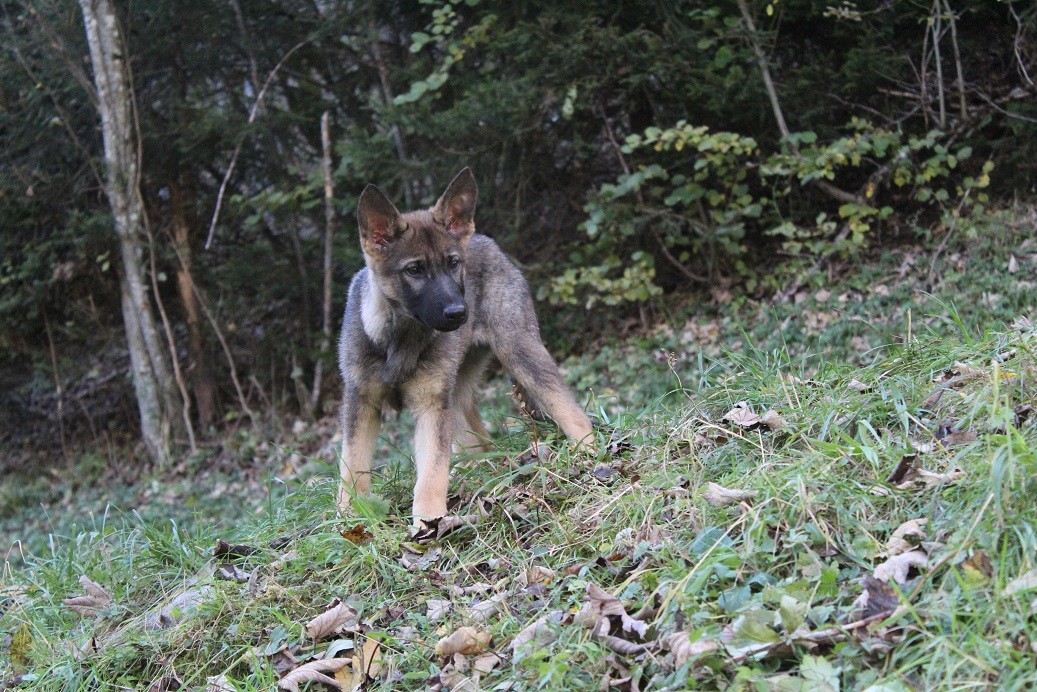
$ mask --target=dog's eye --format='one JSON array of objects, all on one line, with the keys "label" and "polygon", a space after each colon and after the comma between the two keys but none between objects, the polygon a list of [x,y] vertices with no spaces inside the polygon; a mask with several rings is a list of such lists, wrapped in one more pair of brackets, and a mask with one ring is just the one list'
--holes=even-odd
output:
[{"label": "dog's eye", "polygon": [[450,269],[455,269],[460,266],[461,262],[461,258],[455,255],[448,258],[448,265]]},{"label": "dog's eye", "polygon": [[421,274],[421,266],[417,263],[413,263],[408,265],[404,268],[404,272],[409,275],[413,276],[417,276]]}]

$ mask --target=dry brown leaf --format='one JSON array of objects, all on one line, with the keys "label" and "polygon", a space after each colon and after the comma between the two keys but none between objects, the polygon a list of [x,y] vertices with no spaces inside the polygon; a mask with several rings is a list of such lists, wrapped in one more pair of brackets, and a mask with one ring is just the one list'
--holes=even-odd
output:
[{"label": "dry brown leaf", "polygon": [[360,545],[364,544],[373,539],[373,535],[362,522],[356,525],[340,531],[340,535],[345,539],[355,544]]},{"label": "dry brown leaf", "polygon": [[363,689],[366,678],[363,672],[350,666],[345,666],[336,671],[334,677],[341,690],[351,692],[357,689]]},{"label": "dry brown leaf", "polygon": [[472,670],[481,676],[489,673],[502,661],[496,653],[488,652],[477,657],[472,661],[471,666]]},{"label": "dry brown leaf", "polygon": [[256,547],[238,544],[231,544],[223,539],[217,539],[213,554],[214,558],[230,560],[247,557],[257,551]]},{"label": "dry brown leaf", "polygon": [[355,651],[351,661],[352,668],[354,672],[362,675],[362,681],[368,679],[373,679],[377,677],[381,670],[381,641],[369,638],[365,640],[361,650]]},{"label": "dry brown leaf", "polygon": [[735,404],[731,410],[724,414],[722,420],[729,422],[744,428],[752,428],[761,424],[761,419],[759,415],[755,414],[750,406],[747,402],[743,401]]},{"label": "dry brown leaf", "polygon": [[720,647],[720,642],[714,639],[705,638],[692,642],[688,632],[680,632],[660,638],[660,645],[673,653],[675,666],[680,667],[690,660],[696,659],[700,656],[717,651]]},{"label": "dry brown leaf", "polygon": [[914,549],[925,537],[925,532],[922,527],[928,522],[927,518],[918,518],[904,523],[896,529],[887,541],[883,555],[888,557],[899,555]]},{"label": "dry brown leaf", "polygon": [[910,453],[903,456],[891,472],[886,477],[886,482],[893,484],[901,482],[912,470],[914,464],[918,458],[918,453]]},{"label": "dry brown leaf", "polygon": [[173,692],[182,688],[183,682],[173,673],[164,675],[154,681],[146,688],[148,692]]},{"label": "dry brown leaf", "polygon": [[402,547],[401,562],[408,571],[422,571],[427,569],[441,558],[442,550],[441,546],[426,546],[414,543],[405,543]]},{"label": "dry brown leaf", "polygon": [[490,633],[468,626],[459,628],[451,634],[441,639],[435,646],[435,653],[439,656],[451,656],[457,653],[472,655],[484,652],[490,643],[491,637]]},{"label": "dry brown leaf", "polygon": [[329,676],[325,673],[336,673],[344,667],[349,665],[350,661],[346,659],[334,658],[336,659],[316,660],[305,663],[287,674],[278,682],[278,688],[292,692],[300,692],[300,685],[307,682],[320,682],[336,689],[342,689],[337,680]]},{"label": "dry brown leaf", "polygon": [[1037,590],[1037,569],[1032,569],[1008,583],[1003,591],[1004,595],[1013,595],[1033,590]]},{"label": "dry brown leaf", "polygon": [[94,616],[102,609],[111,604],[112,600],[108,593],[99,585],[85,576],[80,576],[79,583],[88,595],[64,599],[62,603],[81,616]]},{"label": "dry brown leaf", "polygon": [[891,579],[900,585],[907,581],[907,576],[911,567],[923,569],[928,567],[928,558],[926,554],[918,549],[891,557],[878,565],[872,573],[877,580],[889,582]]},{"label": "dry brown leaf", "polygon": [[225,674],[222,674],[218,676],[210,676],[206,678],[206,692],[237,692]]},{"label": "dry brown leaf", "polygon": [[851,609],[857,613],[852,619],[865,619],[883,613],[893,611],[900,603],[900,599],[895,590],[886,583],[875,578],[870,575],[866,575],[861,579],[863,588],[862,592],[854,602]]},{"label": "dry brown leaf", "polygon": [[356,610],[342,602],[340,598],[336,597],[326,606],[325,612],[310,620],[305,626],[307,634],[312,640],[319,640],[339,632],[349,623],[355,623],[358,614]]},{"label": "dry brown leaf", "polygon": [[545,567],[537,565],[530,568],[520,573],[516,580],[516,584],[520,589],[532,585],[547,585],[554,581],[556,575],[555,571]]},{"label": "dry brown leaf", "polygon": [[608,618],[614,616],[619,618],[622,631],[635,633],[643,638],[649,626],[646,622],[632,618],[626,611],[620,600],[613,596],[597,585],[592,582],[587,585],[587,594],[588,600],[574,618],[576,622],[591,630],[596,635],[603,636],[609,634],[611,627]]},{"label": "dry brown leaf", "polygon": [[923,490],[935,487],[953,485],[965,476],[964,470],[956,467],[950,471],[942,473],[931,472],[925,469],[912,469],[905,475],[904,480],[896,485],[897,489],[908,490]]},{"label": "dry brown leaf", "polygon": [[974,431],[953,431],[937,439],[945,446],[950,446],[966,444],[974,441],[978,438],[978,434]]},{"label": "dry brown leaf", "polygon": [[464,526],[474,525],[480,521],[483,517],[477,513],[467,515],[448,515],[436,518],[419,520],[418,526],[414,530],[411,537],[411,541],[421,544],[438,540]]},{"label": "dry brown leaf", "polygon": [[452,601],[441,599],[427,599],[426,604],[427,611],[426,616],[432,622],[440,620],[452,609]]},{"label": "dry brown leaf", "polygon": [[751,491],[727,488],[712,482],[708,482],[706,490],[702,494],[703,499],[715,506],[725,506],[734,504],[753,497],[756,495],[756,491]]},{"label": "dry brown leaf", "polygon": [[787,425],[785,419],[777,412],[772,409],[764,413],[764,415],[760,418],[760,422],[770,430],[773,431],[783,430]]},{"label": "dry brown leaf", "polygon": [[469,613],[471,620],[477,623],[484,623],[490,620],[494,615],[507,610],[506,600],[510,594],[502,593],[480,602],[474,605],[469,609]]},{"label": "dry brown leaf", "polygon": [[149,612],[144,619],[144,629],[151,631],[164,629],[172,626],[194,612],[210,598],[214,590],[212,586],[205,584],[198,586],[189,582],[185,589],[171,597],[164,605]]},{"label": "dry brown leaf", "polygon": [[510,645],[511,651],[517,651],[528,643],[535,643],[539,645],[546,645],[552,643],[559,635],[549,626],[548,622],[559,622],[563,614],[561,610],[553,612],[534,621],[521,630],[513,639]]},{"label": "dry brown leaf", "polygon": [[645,644],[632,642],[615,636],[605,635],[600,637],[600,641],[608,648],[613,651],[622,655],[635,655],[644,651],[646,647]]}]

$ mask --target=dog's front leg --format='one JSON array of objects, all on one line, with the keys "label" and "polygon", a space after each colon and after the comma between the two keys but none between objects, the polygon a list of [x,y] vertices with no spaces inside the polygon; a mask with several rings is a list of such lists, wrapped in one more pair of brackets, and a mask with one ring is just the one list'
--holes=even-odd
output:
[{"label": "dog's front leg", "polygon": [[376,402],[365,396],[354,386],[346,383],[342,412],[343,443],[339,466],[341,479],[337,502],[339,512],[343,514],[347,513],[352,496],[358,494],[369,494],[371,487],[371,471],[372,459],[381,424],[381,400]]},{"label": "dog's front leg", "polygon": [[447,502],[451,448],[454,426],[454,416],[451,408],[443,405],[433,405],[415,409],[416,425],[414,447],[414,458],[417,476],[414,492],[413,509],[413,520],[416,527],[421,520],[441,517],[447,514]]}]

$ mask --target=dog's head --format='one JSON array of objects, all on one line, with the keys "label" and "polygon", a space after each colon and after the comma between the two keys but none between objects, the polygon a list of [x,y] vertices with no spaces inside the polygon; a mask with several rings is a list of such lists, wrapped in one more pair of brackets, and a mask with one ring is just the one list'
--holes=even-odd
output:
[{"label": "dog's head", "polygon": [[432,329],[445,332],[454,331],[466,323],[468,314],[464,296],[465,247],[475,230],[474,215],[477,197],[477,185],[470,170],[466,167],[454,179],[433,207],[427,210],[401,213],[376,186],[368,184],[359,199],[357,212],[361,244],[367,265],[377,287],[391,303]]}]

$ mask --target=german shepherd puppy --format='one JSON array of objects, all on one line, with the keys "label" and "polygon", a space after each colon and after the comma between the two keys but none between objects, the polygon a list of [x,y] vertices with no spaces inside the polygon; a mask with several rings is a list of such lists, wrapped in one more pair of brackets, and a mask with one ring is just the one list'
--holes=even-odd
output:
[{"label": "german shepherd puppy", "polygon": [[474,232],[477,184],[469,168],[463,169],[431,209],[400,213],[379,189],[369,184],[359,198],[357,216],[366,266],[354,276],[349,289],[339,347],[340,370],[343,381],[341,480],[337,506],[345,512],[352,494],[369,492],[372,455],[380,427],[383,406],[412,409],[416,420],[414,455],[417,477],[413,500],[413,523],[446,515],[449,468],[453,442],[460,447],[476,446],[488,436],[476,406],[477,390],[490,353],[496,356],[538,409],[553,418],[572,442],[591,446],[591,423],[566,386],[557,367],[542,343],[530,290],[521,273],[490,238]]}]

